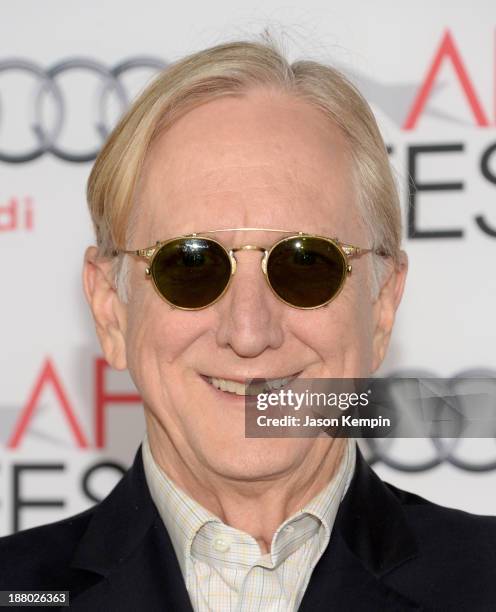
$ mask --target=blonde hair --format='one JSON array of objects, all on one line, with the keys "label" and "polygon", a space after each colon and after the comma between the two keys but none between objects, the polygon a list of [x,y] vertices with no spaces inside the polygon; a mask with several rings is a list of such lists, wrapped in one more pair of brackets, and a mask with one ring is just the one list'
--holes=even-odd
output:
[{"label": "blonde hair", "polygon": [[[154,139],[188,111],[215,98],[245,93],[255,87],[275,88],[320,109],[330,121],[342,130],[350,146],[357,197],[358,211],[374,247],[382,249],[391,255],[393,262],[399,263],[401,239],[401,216],[398,195],[385,146],[371,109],[356,88],[336,69],[315,61],[301,60],[290,64],[268,35],[261,42],[243,41],[221,44],[188,56],[168,66],[140,96],[121,119],[98,155],[88,180],[87,197],[100,255],[109,258],[117,248],[125,248],[129,237],[130,221],[137,194],[144,161]],[[383,258],[374,257],[376,280]]]}]

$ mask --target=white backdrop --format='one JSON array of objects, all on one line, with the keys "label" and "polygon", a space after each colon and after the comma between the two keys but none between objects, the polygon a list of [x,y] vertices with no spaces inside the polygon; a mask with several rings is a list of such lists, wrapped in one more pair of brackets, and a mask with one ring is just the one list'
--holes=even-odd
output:
[{"label": "white backdrop", "polygon": [[[122,98],[132,98],[154,73],[152,58],[166,62],[220,42],[254,36],[268,26],[285,45],[292,59],[313,57],[339,66],[361,87],[379,119],[402,194],[405,246],[410,259],[409,279],[390,351],[381,373],[426,371],[446,378],[472,370],[490,370],[496,377],[495,328],[496,152],[496,11],[491,0],[474,3],[418,1],[414,3],[306,0],[304,7],[271,1],[235,4],[227,1],[164,3],[149,0],[89,3],[14,0],[2,2],[0,25],[0,496],[0,535],[76,513],[107,493],[131,461],[143,433],[143,418],[128,378],[105,369],[80,286],[81,255],[93,238],[83,190],[92,162],[67,159],[92,154],[101,144],[101,126],[112,126],[123,107]],[[405,468],[397,471],[378,461],[375,469],[387,480],[443,504],[485,514],[496,514],[496,469],[469,470],[445,463],[413,474],[407,468],[435,455],[431,441],[398,442],[390,452]],[[464,440],[456,457],[482,467],[496,460],[495,439]],[[141,59],[141,65],[123,72],[116,82],[110,71],[128,60]],[[420,189],[414,198],[408,185],[409,172]]]}]

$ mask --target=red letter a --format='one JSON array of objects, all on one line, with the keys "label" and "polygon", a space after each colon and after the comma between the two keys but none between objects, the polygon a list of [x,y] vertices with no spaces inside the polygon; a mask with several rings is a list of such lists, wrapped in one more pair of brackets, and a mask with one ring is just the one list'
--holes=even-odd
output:
[{"label": "red letter a", "polygon": [[456,74],[471,108],[477,125],[482,126],[488,126],[489,122],[478,99],[473,86],[452,38],[450,31],[447,30],[441,42],[440,46],[428,71],[425,79],[419,91],[409,114],[402,128],[409,131],[414,128],[419,117],[427,101],[444,58],[445,57],[450,59]]},{"label": "red letter a", "polygon": [[30,397],[22,411],[21,416],[11,437],[7,445],[10,449],[18,446],[19,442],[35,412],[35,408],[45,385],[49,383],[51,384],[69,424],[77,443],[80,448],[84,448],[88,446],[87,442],[82,431],[79,426],[69,402],[67,396],[49,359],[47,359],[43,367],[40,375],[36,382]]}]

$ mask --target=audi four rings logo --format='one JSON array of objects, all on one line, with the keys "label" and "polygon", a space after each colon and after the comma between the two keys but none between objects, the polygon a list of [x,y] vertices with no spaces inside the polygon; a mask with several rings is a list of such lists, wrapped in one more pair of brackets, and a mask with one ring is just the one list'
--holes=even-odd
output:
[{"label": "audi four rings logo", "polygon": [[[404,439],[393,439],[389,438],[385,441],[370,438],[360,440],[360,445],[369,464],[373,465],[378,463],[382,463],[387,466],[398,471],[409,473],[425,472],[435,468],[444,463],[448,463],[461,470],[469,472],[486,472],[496,470],[496,448],[489,452],[491,458],[464,458],[460,449],[463,438],[451,438],[447,439],[437,438],[424,438],[422,446],[426,449],[423,457],[416,451],[416,458],[405,458],[404,445]],[[477,455],[488,454],[486,447],[480,449]],[[495,440],[477,439],[478,443],[489,441],[494,446]]]},{"label": "audi four rings logo", "polygon": [[[121,62],[111,68],[99,62],[85,58],[75,58],[60,62],[47,69],[27,60],[15,59],[0,61],[0,77],[24,75],[34,81],[28,120],[31,141],[23,151],[8,150],[3,137],[0,142],[0,161],[10,163],[22,163],[32,161],[47,153],[67,162],[88,162],[95,159],[103,142],[111,131],[109,115],[112,102],[117,100],[118,111],[121,115],[128,107],[133,96],[127,90],[123,80],[125,74],[138,69],[150,69],[157,73],[168,64],[160,59],[148,57],[138,57]],[[62,85],[62,76],[75,72],[87,71],[98,79],[94,93],[95,105],[92,129],[96,142],[91,148],[81,151],[64,146],[60,142],[66,127],[68,111],[67,102],[67,94]],[[9,122],[5,110],[5,99],[0,85],[0,130]]]},{"label": "audi four rings logo", "polygon": [[[462,422],[457,438],[426,438],[414,440],[415,451],[414,456],[407,456],[406,449],[408,441],[400,438],[377,439],[373,438],[361,439],[360,444],[370,465],[381,463],[396,470],[409,473],[422,472],[433,469],[446,462],[459,469],[470,472],[485,472],[496,470],[496,440],[494,432],[489,432],[487,438],[477,438],[477,449],[474,457],[474,439],[470,439],[470,433],[465,431],[466,422]],[[471,383],[470,379],[485,379],[484,391],[487,395],[490,410],[496,412],[496,372],[488,369],[470,369],[458,373],[453,377],[442,380],[454,394],[463,394],[464,388],[470,392]],[[404,370],[388,375],[388,385],[393,394],[396,380],[409,378],[414,379],[428,379],[433,377],[433,373],[425,370]],[[401,393],[395,395],[397,412],[405,411],[408,406],[401,406],[402,400],[407,401]],[[468,455],[465,441],[469,444],[470,458],[463,455]]]}]

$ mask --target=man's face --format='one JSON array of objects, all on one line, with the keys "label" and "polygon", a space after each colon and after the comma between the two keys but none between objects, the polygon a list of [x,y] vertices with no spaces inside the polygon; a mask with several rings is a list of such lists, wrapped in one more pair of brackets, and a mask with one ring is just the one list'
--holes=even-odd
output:
[{"label": "man's face", "polygon": [[[244,397],[214,388],[208,381],[209,377],[241,381],[250,377],[281,378],[298,373],[301,378],[364,377],[379,365],[383,347],[378,340],[379,308],[370,293],[370,254],[353,261],[353,271],[339,296],[325,307],[303,311],[280,302],[269,289],[261,270],[261,253],[254,251],[237,252],[238,269],[226,294],[214,305],[198,311],[175,310],[160,298],[145,275],[146,262],[132,258],[130,265],[128,305],[122,305],[121,329],[123,350],[116,348],[106,356],[121,368],[126,363],[145,403],[148,425],[165,432],[186,465],[197,465],[237,479],[255,478],[287,472],[303,461],[316,439],[248,439],[244,437]],[[364,247],[371,246],[357,214],[347,142],[315,108],[278,93],[254,90],[243,98],[220,98],[189,112],[157,139],[148,155],[139,196],[131,249],[141,248],[172,237],[205,230],[242,227],[276,228],[321,234]],[[229,248],[250,243],[268,248],[284,235],[260,231],[216,233],[215,238]]]}]

